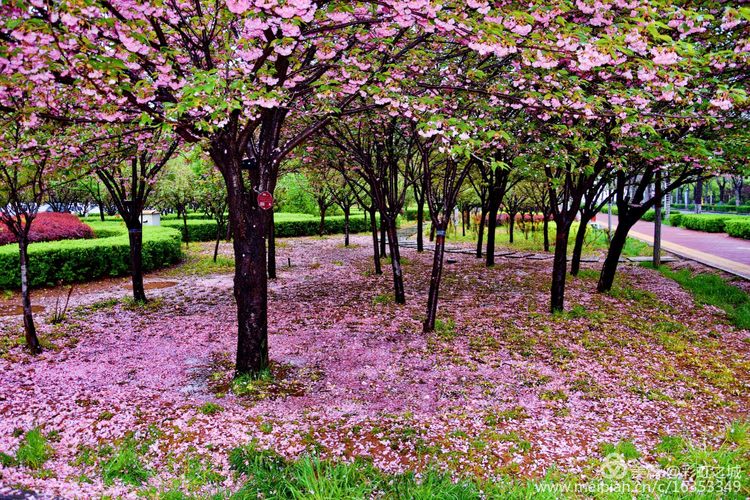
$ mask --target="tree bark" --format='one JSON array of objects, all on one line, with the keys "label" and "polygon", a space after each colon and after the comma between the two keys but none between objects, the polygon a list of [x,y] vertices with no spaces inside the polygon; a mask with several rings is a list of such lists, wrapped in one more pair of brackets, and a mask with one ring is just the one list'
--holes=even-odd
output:
[{"label": "tree bark", "polygon": [[319,237],[324,235],[325,227],[325,217],[327,209],[328,208],[321,205],[320,207],[319,205],[320,213],[320,219],[318,233]]},{"label": "tree bark", "polygon": [[100,212],[100,219],[103,223],[105,221],[104,204],[101,202],[98,203],[98,204]]},{"label": "tree bark", "polygon": [[574,276],[578,275],[580,269],[580,265],[582,250],[589,221],[582,216],[580,222],[576,236],[572,256],[570,274]]},{"label": "tree bark", "polygon": [[423,197],[417,201],[417,252],[423,252],[424,248],[423,236],[424,216],[424,197]]},{"label": "tree bark", "polygon": [[486,212],[484,208],[485,207],[481,207],[480,212],[480,220],[478,226],[478,231],[476,251],[476,258],[482,258],[482,249],[484,232],[485,224]]},{"label": "tree bark", "polygon": [[567,264],[567,248],[569,236],[570,224],[565,221],[556,221],[556,244],[553,261],[553,266],[551,290],[551,312],[562,312],[564,309],[564,298]]},{"label": "tree bark", "polygon": [[350,208],[346,207],[344,210],[344,214],[345,220],[344,219],[345,247],[347,247],[350,245],[350,226],[349,222],[350,214]]},{"label": "tree bark", "polygon": [[609,291],[612,288],[620,258],[626,241],[628,232],[640,216],[632,221],[628,218],[618,215],[618,223],[611,241],[607,255],[604,262],[597,287],[597,291],[601,293]]},{"label": "tree bark", "polygon": [[662,188],[661,171],[657,169],[655,176],[655,195],[656,199],[655,206],[654,234],[653,251],[653,258],[652,263],[654,268],[660,267],[661,263],[660,257],[661,245],[662,207]]},{"label": "tree bark", "polygon": [[187,221],[187,208],[185,208],[182,212],[182,216],[184,224],[185,241],[186,247],[187,248],[189,247],[189,243],[190,239]]},{"label": "tree bark", "polygon": [[276,278],[276,263],[275,230],[274,210],[269,210],[268,219],[268,240],[267,244],[268,250],[267,262],[268,270],[268,276],[271,280]]},{"label": "tree bark", "polygon": [[509,243],[513,244],[514,240],[514,232],[515,218],[515,214],[513,214],[509,213]]},{"label": "tree bark", "polygon": [[244,211],[233,210],[234,245],[235,259],[234,294],[237,305],[238,335],[236,366],[237,374],[251,373],[257,374],[268,368],[267,309],[267,280],[266,257],[266,214],[255,205]]},{"label": "tree bark", "polygon": [[25,235],[20,235],[18,239],[20,263],[21,285],[21,289],[24,329],[26,344],[32,354],[38,354],[42,351],[40,343],[38,339],[34,322],[30,296],[30,290],[28,274],[29,261],[28,256],[28,237]]},{"label": "tree bark", "polygon": [[381,214],[380,229],[380,258],[384,258],[386,255],[386,224],[385,219]]},{"label": "tree bark", "polygon": [[375,208],[373,207],[370,211],[370,227],[372,236],[373,244],[373,254],[375,270],[375,275],[381,275],[382,271],[380,259],[379,246],[378,235],[378,231],[375,214]]},{"label": "tree bark", "polygon": [[436,230],[436,236],[432,270],[428,298],[426,318],[423,324],[423,332],[428,333],[434,331],[437,312],[439,290],[443,267],[443,262],[445,242],[445,236],[446,224],[441,224]]},{"label": "tree bark", "polygon": [[499,207],[499,201],[495,202],[491,198],[490,202],[487,226],[488,228],[486,254],[486,267],[492,267],[495,263],[495,235],[497,224],[497,218]]},{"label": "tree bark", "polygon": [[[394,294],[395,302],[398,304],[405,304],[405,294],[404,289],[402,267],[401,268],[399,246],[396,229],[395,219],[393,220],[388,220],[386,229],[388,237],[388,243],[389,247],[393,274]],[[386,220],[382,213],[381,215],[382,220]]]},{"label": "tree bark", "polygon": [[219,225],[217,221],[217,229],[215,246],[213,256],[213,262],[216,263],[217,261],[218,253],[221,237],[222,229],[220,223]]},{"label": "tree bark", "polygon": [[544,213],[543,230],[543,244],[545,252],[549,252],[550,248],[549,237],[549,215]]},{"label": "tree bark", "polygon": [[139,218],[134,221],[130,221],[128,225],[129,242],[130,250],[130,268],[132,283],[133,299],[137,302],[146,302],[147,300],[144,287],[143,278],[142,247],[142,235],[143,237],[142,225]]}]

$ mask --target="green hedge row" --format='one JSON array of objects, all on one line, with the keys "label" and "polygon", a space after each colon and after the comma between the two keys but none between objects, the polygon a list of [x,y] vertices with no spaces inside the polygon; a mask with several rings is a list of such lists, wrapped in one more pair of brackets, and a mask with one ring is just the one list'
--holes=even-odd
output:
[{"label": "green hedge row", "polygon": [[[77,282],[103,277],[126,275],[129,271],[129,243],[127,231],[124,225],[108,223],[91,223],[96,235],[96,239],[78,240],[65,240],[53,242],[34,243],[29,246],[29,276],[31,286],[53,285],[60,282]],[[144,227],[143,256],[144,270],[148,271],[176,263],[181,258],[180,233],[170,228],[158,227]],[[0,246],[0,289],[12,289],[20,287],[20,271],[18,249],[17,245]]]},{"label": "green hedge row", "polygon": [[[744,214],[750,214],[750,205],[747,204],[738,206],[732,204],[702,204],[701,206],[703,211],[709,211],[733,213]],[[696,209],[693,203],[686,205],[677,203],[679,204],[672,204],[672,207],[679,209],[692,210]]]},{"label": "green hedge row", "polygon": [[[317,236],[319,227],[319,218],[302,214],[275,214],[275,236],[281,237]],[[187,227],[190,242],[205,241],[214,241],[217,234],[217,226],[214,220],[188,220]],[[324,234],[339,234],[344,232],[345,221],[343,216],[330,216],[325,219]],[[364,217],[358,214],[349,218],[350,233],[364,232],[369,230],[369,222],[365,223]],[[185,237],[185,229],[183,221],[169,220],[161,222],[163,226],[179,230],[184,241]]]},{"label": "green hedge row", "polygon": [[725,221],[725,229],[728,235],[732,236],[746,239],[750,239],[750,218],[742,218],[744,219],[737,218]]},{"label": "green hedge row", "polygon": [[705,232],[718,233],[725,231],[725,222],[738,217],[736,216],[728,215],[706,214],[683,214],[679,223],[684,228]]}]

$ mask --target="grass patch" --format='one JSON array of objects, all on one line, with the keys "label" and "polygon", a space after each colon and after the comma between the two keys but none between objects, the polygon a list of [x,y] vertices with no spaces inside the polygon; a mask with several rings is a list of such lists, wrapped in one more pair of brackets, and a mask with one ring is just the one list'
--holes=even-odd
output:
[{"label": "grass patch", "polygon": [[113,450],[111,456],[102,464],[102,478],[105,485],[110,486],[114,484],[115,480],[118,480],[125,484],[136,486],[140,486],[151,476],[151,472],[141,460],[141,454],[144,450],[144,446],[138,447],[136,442],[131,438],[124,441],[117,449]]},{"label": "grass patch", "polygon": [[200,412],[205,415],[214,415],[224,410],[224,409],[221,405],[211,402],[207,402],[199,408]]},{"label": "grass patch", "polygon": [[392,294],[377,294],[373,299],[373,305],[385,305],[394,303],[395,300]]},{"label": "grass patch", "polygon": [[18,465],[26,466],[32,469],[39,469],[48,460],[53,456],[53,449],[49,444],[47,439],[37,427],[27,432],[22,439],[16,454],[15,461]]},{"label": "grass patch", "polygon": [[732,323],[738,328],[745,329],[750,329],[750,295],[738,287],[730,284],[721,276],[710,273],[701,273],[693,274],[688,268],[676,271],[661,265],[659,271],[664,275],[672,279],[691,292],[696,301],[723,309]]}]

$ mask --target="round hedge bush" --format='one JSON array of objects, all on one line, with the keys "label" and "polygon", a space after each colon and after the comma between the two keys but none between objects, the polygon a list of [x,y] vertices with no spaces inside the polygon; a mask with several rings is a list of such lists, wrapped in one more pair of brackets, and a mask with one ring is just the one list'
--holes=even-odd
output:
[{"label": "round hedge bush", "polygon": [[[75,215],[68,213],[59,213],[45,212],[37,215],[32,222],[29,237],[31,242],[56,241],[63,240],[93,238],[94,234],[92,228],[84,223]],[[2,224],[0,224],[0,245],[6,245],[17,241],[14,235]]]}]

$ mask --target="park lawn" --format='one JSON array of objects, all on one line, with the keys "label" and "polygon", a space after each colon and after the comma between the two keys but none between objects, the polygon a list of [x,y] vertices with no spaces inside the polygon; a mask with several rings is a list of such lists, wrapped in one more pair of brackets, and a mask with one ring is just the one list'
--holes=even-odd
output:
[{"label": "park lawn", "polygon": [[[1,356],[0,483],[64,497],[139,496],[146,498],[390,498],[573,497],[632,498],[606,489],[612,487],[669,492],[661,498],[682,498],[681,489],[709,479],[728,482],[732,489],[695,498],[743,498],[750,494],[747,415],[750,375],[748,331],[736,328],[722,310],[702,305],[670,278],[640,266],[624,266],[612,294],[594,294],[596,268],[585,267],[580,277],[569,279],[566,313],[548,314],[549,261],[501,260],[491,271],[467,254],[446,266],[436,333],[420,333],[432,254],[403,249],[407,305],[392,304],[390,276],[372,274],[369,237],[362,235],[343,248],[341,236],[285,239],[279,247],[280,276],[269,283],[271,372],[264,379],[232,381],[235,319],[229,245],[221,244],[222,264],[207,271],[212,244],[192,244],[185,265],[148,276],[147,282],[173,281],[172,287],[148,290],[153,300],[144,308],[125,299],[126,289],[74,297],[69,317],[58,325],[40,322],[40,337],[48,340],[46,352],[34,359],[13,344]],[[19,338],[18,318],[0,318],[3,338]],[[614,482],[609,476],[613,464],[625,467],[625,478]]]}]

